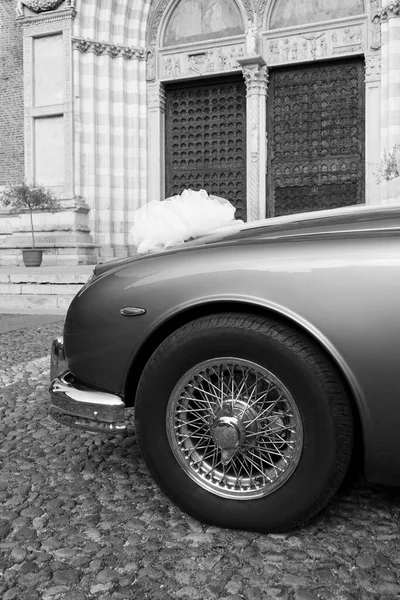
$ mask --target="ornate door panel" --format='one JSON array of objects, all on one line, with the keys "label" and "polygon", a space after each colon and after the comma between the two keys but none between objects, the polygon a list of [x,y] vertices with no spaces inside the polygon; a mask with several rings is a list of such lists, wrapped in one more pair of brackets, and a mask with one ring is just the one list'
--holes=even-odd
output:
[{"label": "ornate door panel", "polygon": [[363,58],[348,59],[271,70],[267,104],[267,128],[268,142],[267,165],[267,216],[276,216],[346,206],[364,202],[365,91]]},{"label": "ornate door panel", "polygon": [[235,217],[246,219],[246,112],[245,85],[242,77],[227,78],[222,80],[213,79],[191,82],[182,82],[166,87],[166,197],[180,193],[186,188],[191,188],[197,191],[203,188],[209,193],[226,198],[236,207]]}]

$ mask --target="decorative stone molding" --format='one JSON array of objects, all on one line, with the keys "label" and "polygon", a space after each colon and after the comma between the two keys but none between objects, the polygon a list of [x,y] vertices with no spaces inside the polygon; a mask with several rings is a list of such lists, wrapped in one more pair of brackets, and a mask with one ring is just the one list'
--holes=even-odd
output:
[{"label": "decorative stone molding", "polygon": [[332,54],[348,54],[362,49],[363,33],[362,29],[359,25],[358,27],[348,27],[341,30],[335,31],[331,34],[332,46]]},{"label": "decorative stone molding", "polygon": [[[64,0],[17,0],[16,13],[18,17],[24,17],[24,6],[31,10],[31,11],[35,13],[48,12],[56,9],[61,6]],[[65,0],[66,5],[67,7],[75,9],[76,0]]]},{"label": "decorative stone molding", "polygon": [[46,28],[46,25],[51,30],[54,24],[68,20],[73,21],[76,15],[76,11],[74,7],[67,7],[65,8],[61,6],[59,9],[52,11],[48,11],[36,14],[31,13],[30,15],[24,14],[17,14],[17,21],[21,23],[25,28],[30,27],[35,29],[38,25]]},{"label": "decorative stone molding", "polygon": [[372,14],[376,14],[376,13],[381,7],[381,0],[370,0],[370,13]]},{"label": "decorative stone molding", "polygon": [[156,43],[159,26],[162,19],[165,13],[165,11],[170,1],[171,0],[160,0],[154,12],[152,21],[151,26],[151,43]]},{"label": "decorative stone molding", "polygon": [[365,70],[366,82],[380,81],[381,77],[381,58],[380,54],[374,54],[372,55],[368,55],[364,58],[366,58]]},{"label": "decorative stone molding", "polygon": [[259,36],[259,32],[258,28],[253,20],[248,20],[248,27],[246,31],[246,56],[257,56],[258,54]]},{"label": "decorative stone molding", "polygon": [[147,179],[147,196],[149,200],[155,200],[162,201],[165,197],[165,175],[164,171],[165,157],[165,118],[166,100],[165,87],[159,80],[147,82],[147,85],[147,156],[147,167],[149,175]]},{"label": "decorative stone molding", "polygon": [[260,94],[266,95],[268,80],[268,72],[265,61],[259,56],[257,57],[252,57],[241,59],[239,61],[243,71],[243,76],[245,80],[247,92],[247,96],[255,94],[259,95]]},{"label": "decorative stone molding", "polygon": [[270,0],[259,0],[256,13],[257,15],[257,19],[259,23],[263,23],[266,7]]},{"label": "decorative stone molding", "polygon": [[242,5],[243,5],[246,15],[249,20],[254,20],[254,11],[253,6],[251,0],[240,0]]},{"label": "decorative stone molding", "polygon": [[203,76],[207,74],[238,70],[240,67],[238,60],[244,56],[244,44],[241,43],[233,45],[223,46],[215,48],[204,48],[196,50],[170,54],[165,53],[161,56],[160,75],[160,79],[171,79],[181,77],[188,77]]},{"label": "decorative stone molding", "polygon": [[321,31],[311,31],[303,33],[297,33],[285,35],[274,36],[270,33],[266,34],[266,55],[268,64],[273,65],[321,59],[332,57],[339,55],[346,55],[358,53],[363,50],[365,38],[364,27],[358,24],[354,26],[338,27]]},{"label": "decorative stone molding", "polygon": [[381,48],[381,19],[379,14],[375,14],[372,20],[370,31],[371,31],[371,41],[370,46],[372,50],[377,50]]},{"label": "decorative stone molding", "polygon": [[146,80],[148,81],[152,81],[154,80],[156,75],[155,70],[156,51],[154,45],[152,45],[151,48],[146,51],[146,62],[147,60],[146,69]]},{"label": "decorative stone molding", "polygon": [[[150,22],[150,39],[152,44],[155,44],[157,40],[159,27],[161,22],[165,16],[168,6],[171,2],[171,0],[160,0],[154,12]],[[254,11],[253,6],[251,0],[237,0],[242,6],[246,15],[247,20],[254,21]]]},{"label": "decorative stone molding", "polygon": [[82,53],[92,52],[99,56],[107,53],[112,58],[121,57],[128,60],[133,59],[142,60],[146,60],[146,50],[143,48],[138,48],[116,45],[111,43],[98,41],[85,38],[72,38],[72,47]]},{"label": "decorative stone molding", "polygon": [[161,112],[165,112],[166,100],[165,88],[163,84],[157,81],[152,83],[148,84],[147,89],[147,103],[148,109],[157,109],[161,111]]},{"label": "decorative stone molding", "polygon": [[399,17],[400,15],[400,0],[394,0],[394,1],[380,11],[378,14],[381,20],[381,22],[384,22],[391,18]]}]

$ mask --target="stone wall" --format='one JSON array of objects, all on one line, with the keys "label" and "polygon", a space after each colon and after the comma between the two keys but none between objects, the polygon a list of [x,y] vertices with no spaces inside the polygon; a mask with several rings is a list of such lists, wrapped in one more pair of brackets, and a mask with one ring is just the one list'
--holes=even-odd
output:
[{"label": "stone wall", "polygon": [[1,0],[0,5],[0,189],[5,185],[21,181],[24,176],[24,126],[23,117],[24,113],[23,94],[23,48],[21,25],[16,23],[15,14],[15,0]]}]

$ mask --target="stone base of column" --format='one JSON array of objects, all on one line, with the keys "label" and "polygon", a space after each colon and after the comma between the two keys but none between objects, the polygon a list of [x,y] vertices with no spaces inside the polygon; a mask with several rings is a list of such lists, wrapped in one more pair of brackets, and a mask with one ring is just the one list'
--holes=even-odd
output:
[{"label": "stone base of column", "polygon": [[[43,250],[43,266],[62,265],[85,265],[98,264],[98,245],[94,244],[87,224],[89,207],[80,197],[61,201],[61,209],[56,212],[37,212],[33,214],[33,218],[35,238],[35,247]],[[0,251],[0,265],[23,265],[21,249],[32,247],[32,242],[30,218],[28,213],[14,214],[2,210],[0,222]]]}]

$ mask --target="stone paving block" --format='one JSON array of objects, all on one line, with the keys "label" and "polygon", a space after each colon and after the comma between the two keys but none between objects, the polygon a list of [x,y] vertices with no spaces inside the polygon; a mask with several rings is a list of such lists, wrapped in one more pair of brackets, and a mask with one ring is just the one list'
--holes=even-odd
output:
[{"label": "stone paving block", "polygon": [[359,478],[351,482],[345,520],[343,516],[343,492],[311,523],[280,535],[266,535],[250,532],[232,531],[200,523],[188,517],[162,494],[147,471],[139,452],[132,422],[128,434],[111,436],[69,429],[48,418],[49,353],[52,339],[60,333],[60,323],[36,323],[27,329],[0,333],[0,375],[4,374],[0,408],[0,598],[7,600],[68,600],[133,598],[170,599],[278,600],[394,600],[400,593],[399,521],[400,503],[397,489],[369,484]]}]

